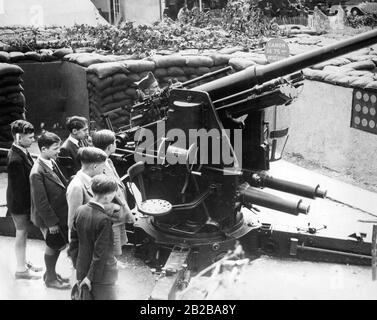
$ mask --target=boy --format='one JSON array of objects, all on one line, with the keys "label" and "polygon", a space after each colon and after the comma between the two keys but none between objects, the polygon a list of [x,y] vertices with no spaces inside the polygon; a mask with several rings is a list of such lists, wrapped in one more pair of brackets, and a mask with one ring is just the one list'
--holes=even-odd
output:
[{"label": "boy", "polygon": [[105,152],[95,147],[85,147],[80,149],[78,153],[79,155],[82,167],[73,178],[69,184],[66,194],[68,205],[68,226],[70,231],[72,228],[76,210],[80,206],[87,203],[94,196],[90,187],[92,177],[103,173],[107,156]]},{"label": "boy", "polygon": [[92,136],[92,142],[94,146],[102,150],[106,153],[107,157],[104,168],[104,174],[108,176],[113,177],[118,184],[118,190],[115,196],[114,202],[121,206],[121,211],[126,217],[126,222],[113,223],[114,244],[115,256],[122,256],[122,246],[126,244],[128,240],[125,228],[125,223],[134,223],[134,219],[126,200],[126,189],[117,172],[112,161],[109,157],[115,152],[116,148],[116,141],[114,132],[107,130],[99,130],[101,131],[94,132]]},{"label": "boy", "polygon": [[77,209],[73,226],[69,250],[69,254],[75,267],[77,280],[80,281],[80,286],[87,285],[92,294],[94,300],[112,300],[116,299],[116,289],[115,285],[118,275],[117,264],[113,252],[113,244],[112,223],[109,216],[105,212],[105,206],[110,205],[114,198],[118,187],[117,182],[111,177],[102,174],[93,177],[91,187],[93,194],[93,199],[86,204],[81,206]]},{"label": "boy", "polygon": [[80,161],[78,158],[78,152],[79,148],[88,146],[89,131],[88,122],[86,118],[77,116],[67,118],[66,126],[70,133],[69,137],[65,140],[60,149],[59,157],[58,158],[58,162],[66,179],[70,180],[72,176],[76,174],[79,169],[80,171],[81,165]]},{"label": "boy", "polygon": [[34,141],[34,128],[32,124],[24,120],[15,120],[11,125],[11,131],[14,142],[8,154],[7,162],[8,182],[6,194],[8,210],[14,222],[16,230],[15,245],[15,251],[17,263],[16,271],[15,275],[16,279],[40,279],[39,275],[32,273],[42,271],[42,268],[37,267],[26,261],[26,249],[28,230],[32,224],[30,218],[30,188],[29,177],[31,169],[34,163],[27,149],[31,146]]},{"label": "boy", "polygon": [[[44,132],[38,139],[38,145],[41,154],[33,166],[30,175],[31,203],[31,217],[34,224],[40,228],[45,240],[47,240],[48,233],[55,234],[61,233],[65,241],[68,242],[67,235],[67,222],[68,206],[65,198],[67,182],[55,162],[59,152],[61,141],[59,137],[55,134],[50,132]],[[58,289],[70,289],[69,279],[64,278],[55,272],[56,264],[61,251],[65,247],[58,249],[48,246],[46,241],[46,245],[44,258],[46,267],[46,272],[44,275],[44,281],[47,287]]]}]

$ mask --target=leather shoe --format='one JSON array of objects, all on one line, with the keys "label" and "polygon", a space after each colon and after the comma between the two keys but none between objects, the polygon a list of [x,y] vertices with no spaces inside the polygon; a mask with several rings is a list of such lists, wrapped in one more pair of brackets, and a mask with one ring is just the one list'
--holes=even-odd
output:
[{"label": "leather shoe", "polygon": [[41,276],[39,275],[33,274],[33,272],[28,269],[22,272],[16,272],[15,274],[15,278],[18,279],[35,280],[37,280],[41,278]]},{"label": "leather shoe", "polygon": [[70,289],[70,285],[65,283],[62,283],[56,279],[57,280],[46,282],[45,283],[46,287],[51,288],[57,289],[64,290]]},{"label": "leather shoe", "polygon": [[62,275],[56,273],[56,277],[59,282],[64,283],[69,283],[70,281],[70,279],[69,278],[65,278],[61,276]]},{"label": "leather shoe", "polygon": [[27,268],[34,272],[39,272],[43,271],[43,268],[32,264],[31,262],[27,262],[26,265]]}]

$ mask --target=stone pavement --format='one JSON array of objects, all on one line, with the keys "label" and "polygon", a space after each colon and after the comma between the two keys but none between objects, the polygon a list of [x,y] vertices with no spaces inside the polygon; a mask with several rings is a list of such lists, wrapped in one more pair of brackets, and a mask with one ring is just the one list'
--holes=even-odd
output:
[{"label": "stone pavement", "polygon": [[[48,288],[45,286],[42,280],[15,280],[14,275],[15,266],[14,249],[14,238],[8,237],[0,237],[0,281],[1,285],[0,290],[0,300],[70,300],[70,290],[59,290]],[[144,300],[148,298],[153,288],[155,277],[150,271],[148,267],[140,260],[133,257],[131,247],[126,246],[121,261],[125,263],[125,268],[119,270],[118,287],[118,296],[119,300]],[[32,262],[44,267],[44,262],[43,258],[44,252],[44,242],[39,240],[28,240],[27,255]],[[72,278],[71,260],[67,257],[66,251],[62,251],[57,264],[57,272],[64,277]]]},{"label": "stone pavement", "polygon": [[[225,289],[221,285],[213,298],[220,299],[377,299],[376,282],[371,281],[371,267],[351,266],[314,262],[300,261],[289,259],[282,260],[267,257],[256,260],[244,270],[244,274],[237,286],[237,290]],[[260,221],[288,226],[292,228],[305,227],[309,223],[313,226],[327,225],[327,229],[319,232],[323,235],[329,234],[345,237],[355,232],[365,232],[370,242],[373,221],[377,222],[377,194],[335,180],[284,161],[280,161],[271,164],[270,174],[276,177],[311,185],[319,183],[321,187],[328,190],[328,196],[338,201],[303,199],[312,206],[308,215],[293,216],[272,210],[262,210],[260,214]],[[14,279],[14,238],[0,237],[0,299],[26,299],[59,300],[70,299],[69,291],[62,291],[46,288],[41,280],[31,281]],[[122,259],[125,263],[125,268],[120,270],[119,283],[119,299],[147,299],[152,291],[156,279],[147,266],[140,260],[133,257],[132,247],[125,247]],[[28,256],[33,262],[43,266],[43,241],[28,240]],[[57,269],[63,276],[70,276],[71,271],[70,262],[64,251],[58,262]],[[0,205],[5,203],[6,175],[0,173]],[[282,197],[294,198],[298,197],[276,191],[264,189],[264,191],[276,194]],[[6,208],[0,208],[0,215],[5,215]]]}]

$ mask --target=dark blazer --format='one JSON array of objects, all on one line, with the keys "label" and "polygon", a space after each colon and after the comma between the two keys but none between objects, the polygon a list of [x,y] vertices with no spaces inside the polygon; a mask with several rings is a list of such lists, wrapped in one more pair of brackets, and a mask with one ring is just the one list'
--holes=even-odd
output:
[{"label": "dark blazer", "polygon": [[8,154],[7,161],[8,183],[6,192],[7,206],[10,213],[14,214],[19,215],[23,214],[30,215],[30,188],[29,177],[33,162],[31,162],[23,151],[13,145],[12,146]]},{"label": "dark blazer", "polygon": [[86,276],[92,283],[102,283],[107,264],[116,261],[113,252],[113,240],[112,223],[110,219],[105,213],[103,209],[95,203],[90,202],[77,208],[77,214],[73,226],[71,234],[71,239],[68,253],[71,258],[77,273],[76,274],[78,280],[83,280]]},{"label": "dark blazer", "polygon": [[31,206],[31,219],[34,224],[39,227],[48,228],[58,224],[61,226],[67,226],[68,212],[68,207],[66,199],[66,192],[67,180],[63,181],[44,163],[39,158],[34,164],[30,174]]},{"label": "dark blazer", "polygon": [[76,174],[78,170],[80,170],[81,167],[81,163],[78,158],[78,154],[79,147],[72,142],[71,140],[67,139],[66,139],[62,145],[60,149],[60,152],[58,157],[57,162],[60,168],[67,180],[70,180],[71,177]]}]

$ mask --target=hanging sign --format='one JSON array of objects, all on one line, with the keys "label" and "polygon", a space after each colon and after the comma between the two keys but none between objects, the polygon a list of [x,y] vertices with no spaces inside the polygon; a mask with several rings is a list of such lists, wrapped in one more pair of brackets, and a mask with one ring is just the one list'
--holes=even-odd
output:
[{"label": "hanging sign", "polygon": [[271,39],[266,43],[265,50],[265,54],[266,58],[270,63],[278,61],[289,57],[289,48],[287,44],[284,40],[280,39]]}]

